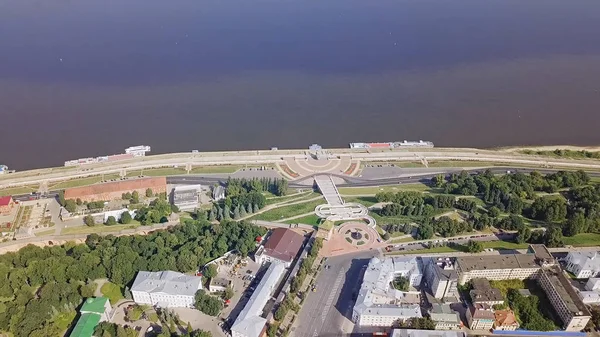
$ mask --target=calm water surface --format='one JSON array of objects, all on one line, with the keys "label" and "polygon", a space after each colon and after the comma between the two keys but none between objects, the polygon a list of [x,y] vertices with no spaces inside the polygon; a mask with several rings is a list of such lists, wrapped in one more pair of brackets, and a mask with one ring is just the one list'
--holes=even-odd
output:
[{"label": "calm water surface", "polygon": [[102,0],[0,0],[0,155],[0,163],[19,169],[61,164],[68,159],[121,152],[127,145],[150,144],[155,152],[193,150],[262,149],[273,146],[302,148],[316,142],[328,147],[342,147],[353,141],[388,141],[426,139],[443,146],[489,146],[529,144],[600,144],[600,1],[594,0],[417,0],[278,0],[204,0]]}]

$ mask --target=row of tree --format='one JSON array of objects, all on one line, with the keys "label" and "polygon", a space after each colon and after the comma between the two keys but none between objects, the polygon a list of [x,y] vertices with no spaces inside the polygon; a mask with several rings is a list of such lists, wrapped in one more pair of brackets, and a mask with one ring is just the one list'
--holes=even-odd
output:
[{"label": "row of tree", "polygon": [[175,226],[167,230],[156,231],[145,236],[139,235],[115,237],[111,235],[101,236],[94,234],[88,236],[85,244],[68,243],[61,246],[50,246],[42,248],[31,245],[25,247],[18,251],[0,255],[0,297],[11,299],[3,303],[5,307],[0,312],[0,330],[10,332],[16,337],[27,336],[51,336],[59,334],[53,320],[58,314],[75,310],[80,304],[84,296],[90,296],[89,281],[101,278],[107,278],[112,282],[123,287],[131,282],[139,270],[153,271],[172,270],[183,272],[195,272],[197,268],[235,248],[243,257],[255,249],[255,238],[265,234],[265,229],[242,222],[224,222],[214,225],[206,221],[186,219],[183,224]]},{"label": "row of tree", "polygon": [[284,179],[275,179],[263,177],[264,178],[241,179],[229,178],[227,181],[227,195],[232,197],[243,193],[243,191],[248,192],[269,192],[280,197],[286,195],[288,188],[288,182]]}]

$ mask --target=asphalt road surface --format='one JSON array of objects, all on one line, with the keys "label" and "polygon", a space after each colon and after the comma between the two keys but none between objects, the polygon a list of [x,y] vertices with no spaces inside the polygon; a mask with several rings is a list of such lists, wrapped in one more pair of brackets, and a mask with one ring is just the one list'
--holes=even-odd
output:
[{"label": "asphalt road surface", "polygon": [[354,299],[353,294],[358,293],[365,268],[372,257],[380,255],[378,251],[372,250],[330,258],[324,263],[329,269],[323,268],[316,279],[316,292],[309,291],[306,299],[303,305],[291,336],[296,337],[328,337],[350,335],[353,325],[351,321]]}]

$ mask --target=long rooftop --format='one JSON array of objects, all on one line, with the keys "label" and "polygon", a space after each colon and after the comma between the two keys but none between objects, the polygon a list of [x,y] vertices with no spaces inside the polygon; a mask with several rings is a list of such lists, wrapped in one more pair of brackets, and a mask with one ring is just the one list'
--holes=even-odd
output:
[{"label": "long rooftop", "polygon": [[473,270],[486,270],[505,269],[528,268],[533,268],[540,267],[536,261],[535,255],[531,254],[509,254],[507,255],[499,255],[477,256],[457,257],[456,262],[458,267],[461,272],[469,272]]},{"label": "long rooftop", "polygon": [[562,270],[558,267],[555,266],[550,268],[543,268],[542,273],[549,278],[550,282],[570,312],[575,316],[589,316],[591,315],[587,308],[575,291],[569,280],[567,279]]}]

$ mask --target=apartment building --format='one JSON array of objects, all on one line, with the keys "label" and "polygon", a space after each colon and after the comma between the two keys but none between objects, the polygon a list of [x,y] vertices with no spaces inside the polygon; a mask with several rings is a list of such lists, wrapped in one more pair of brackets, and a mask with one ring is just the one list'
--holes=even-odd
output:
[{"label": "apartment building", "polygon": [[419,292],[404,292],[394,289],[391,283],[397,276],[404,276],[409,280],[412,287],[421,284],[423,265],[420,258],[410,257],[412,258],[390,258],[382,259],[372,258],[364,274],[363,281],[353,311],[353,321],[360,326],[375,326],[388,327],[398,320],[402,321],[414,317],[421,317],[420,301]]},{"label": "apartment building", "polygon": [[456,259],[456,268],[459,275],[459,284],[464,284],[475,278],[484,278],[490,280],[525,279],[532,278],[536,278],[541,268],[534,254],[512,254],[508,255],[476,256],[460,257]]},{"label": "apartment building", "polygon": [[457,330],[462,328],[462,324],[461,322],[459,313],[451,309],[449,304],[440,304],[434,303],[431,310],[429,314],[431,319],[435,324],[435,330]]},{"label": "apartment building", "polygon": [[473,288],[470,292],[471,299],[473,303],[487,304],[491,306],[504,303],[504,298],[501,293],[499,289],[493,288],[491,286],[489,280],[481,278],[477,278],[470,280]]},{"label": "apartment building", "polygon": [[473,304],[467,309],[466,314],[468,324],[470,329],[475,330],[488,330],[492,328],[495,322],[495,318],[494,311],[490,305],[484,304]]},{"label": "apartment building", "polygon": [[434,297],[440,299],[456,297],[458,296],[457,288],[458,276],[454,262],[451,258],[445,257],[429,257],[427,258],[423,258],[423,263],[425,271],[424,274],[424,278]]},{"label": "apartment building", "polygon": [[538,282],[546,294],[555,310],[563,322],[563,329],[566,331],[578,331],[583,330],[591,317],[590,313],[583,302],[578,296],[574,289],[562,270],[557,266],[542,269]]}]

